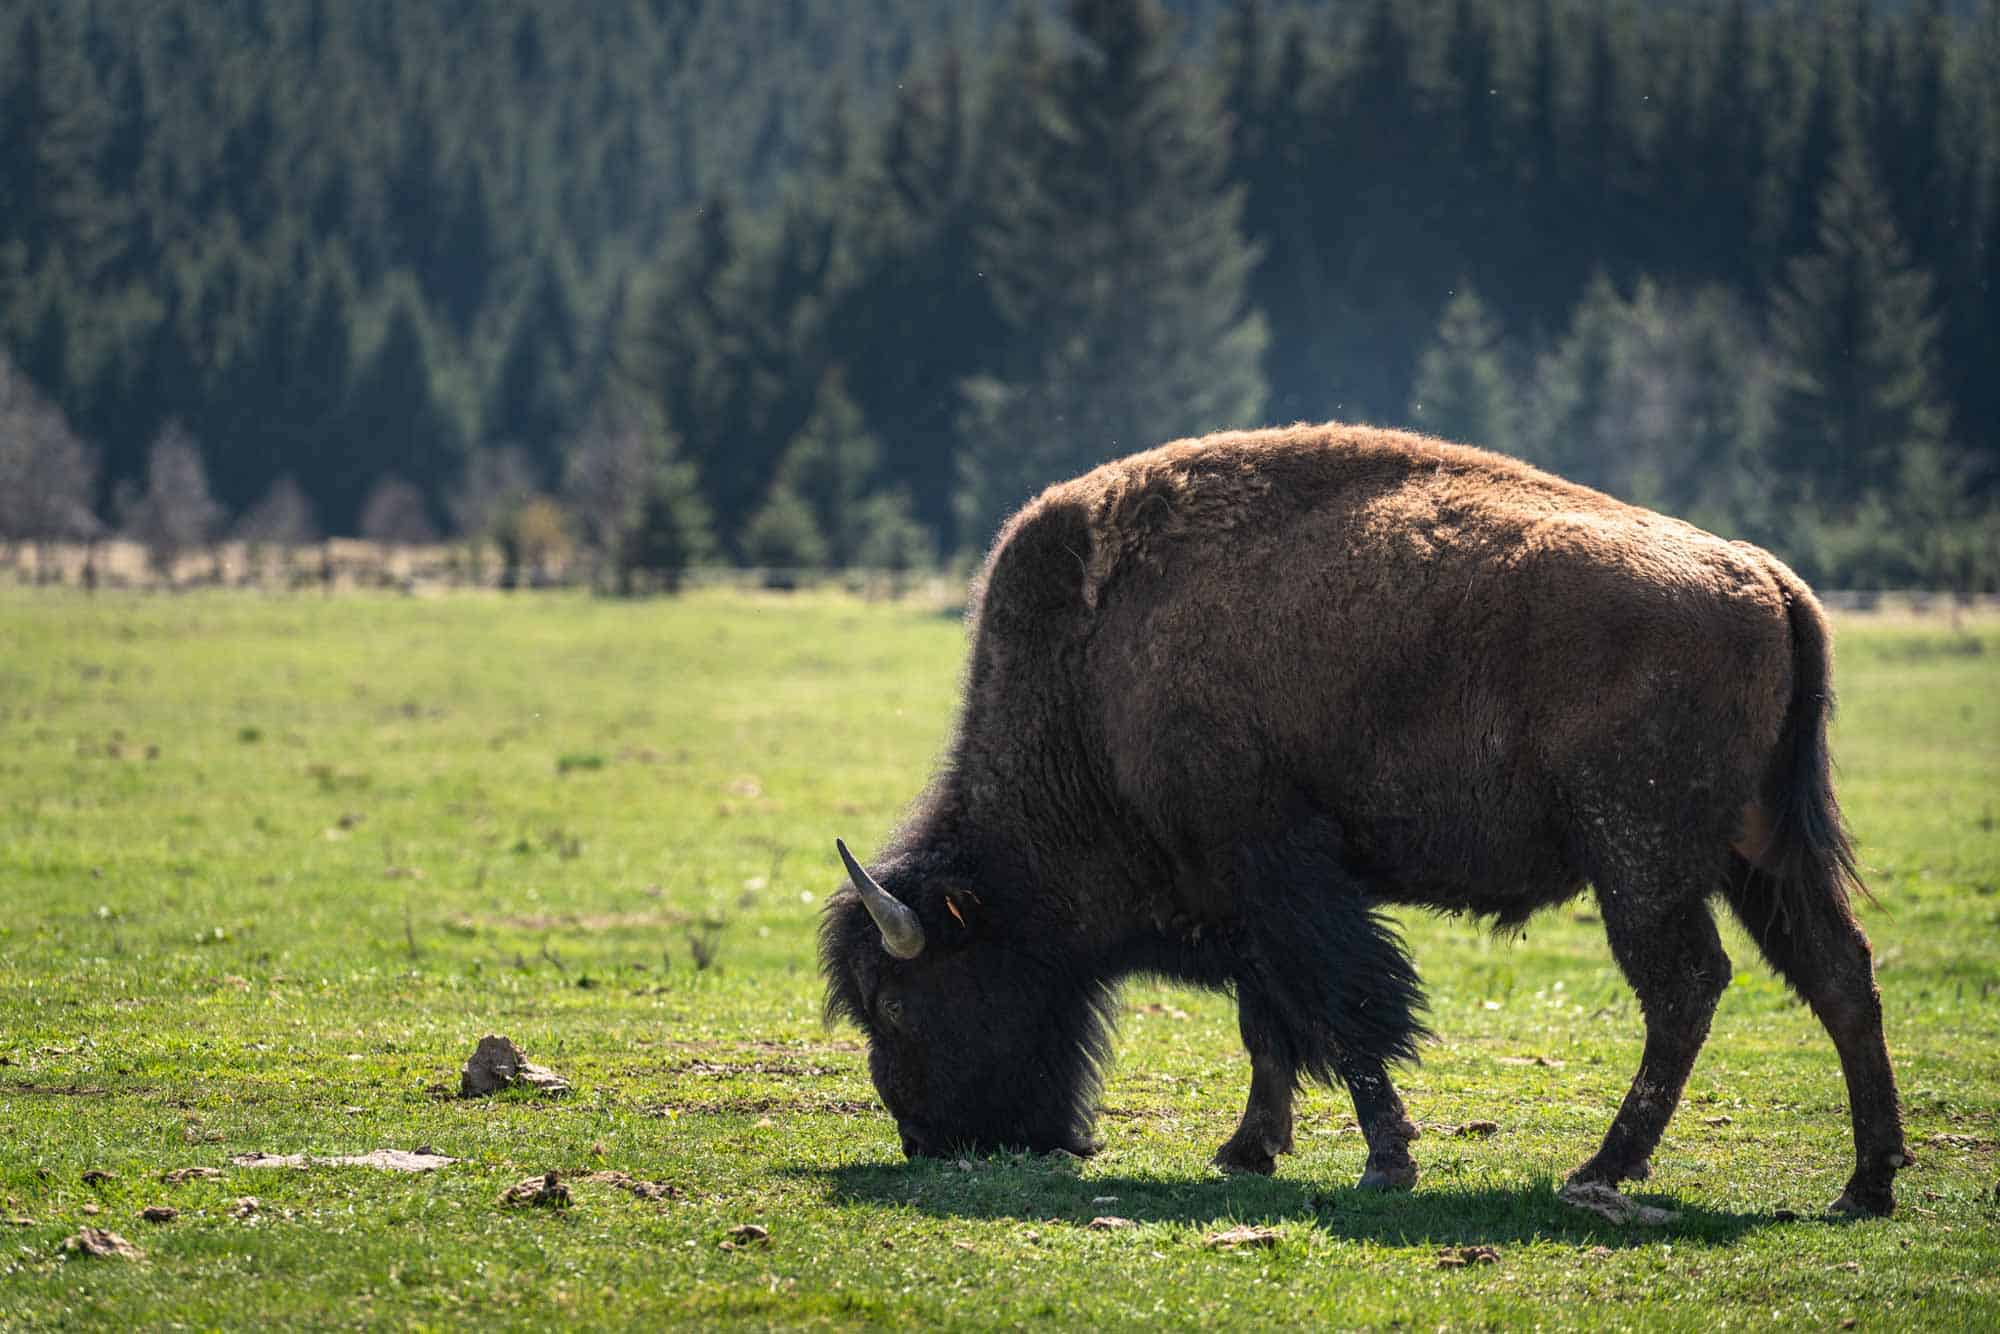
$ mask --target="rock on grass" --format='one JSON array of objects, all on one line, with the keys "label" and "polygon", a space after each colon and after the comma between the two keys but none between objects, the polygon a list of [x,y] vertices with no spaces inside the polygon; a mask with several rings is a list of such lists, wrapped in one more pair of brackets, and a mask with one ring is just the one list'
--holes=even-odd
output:
[{"label": "rock on grass", "polygon": [[572,1091],[569,1081],[552,1071],[529,1062],[512,1039],[499,1035],[488,1035],[481,1038],[462,1071],[459,1098],[473,1098],[487,1096],[514,1085],[523,1085],[548,1095],[561,1095]]}]

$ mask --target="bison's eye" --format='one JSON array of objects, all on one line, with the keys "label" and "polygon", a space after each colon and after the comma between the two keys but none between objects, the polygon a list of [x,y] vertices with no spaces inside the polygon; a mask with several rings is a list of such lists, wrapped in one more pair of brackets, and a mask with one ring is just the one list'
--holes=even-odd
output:
[{"label": "bison's eye", "polygon": [[902,1028],[903,1008],[900,1000],[892,996],[880,998],[877,1007],[878,1013],[884,1022],[893,1028]]}]

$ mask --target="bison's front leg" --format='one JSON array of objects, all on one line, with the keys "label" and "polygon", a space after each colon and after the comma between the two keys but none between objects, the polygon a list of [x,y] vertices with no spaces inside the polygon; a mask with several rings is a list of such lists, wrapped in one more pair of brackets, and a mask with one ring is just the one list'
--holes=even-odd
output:
[{"label": "bison's front leg", "polygon": [[1349,1089],[1369,1152],[1364,1172],[1357,1184],[1363,1190],[1408,1190],[1415,1186],[1419,1172],[1408,1146],[1420,1137],[1419,1128],[1411,1121],[1383,1063],[1377,1060],[1342,1059],[1339,1070]]},{"label": "bison's front leg", "polygon": [[[1293,1106],[1297,1074],[1270,1054],[1252,1048],[1252,1082],[1246,1107],[1237,1131],[1217,1150],[1213,1161],[1225,1171],[1268,1175],[1274,1172],[1276,1155],[1293,1151]],[[1246,1031],[1246,1046],[1251,1041]]]}]

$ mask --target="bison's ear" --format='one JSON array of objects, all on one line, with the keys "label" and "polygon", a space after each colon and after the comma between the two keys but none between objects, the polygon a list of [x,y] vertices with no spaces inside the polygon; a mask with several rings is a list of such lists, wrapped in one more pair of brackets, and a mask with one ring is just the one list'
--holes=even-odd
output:
[{"label": "bison's ear", "polygon": [[978,919],[983,907],[977,895],[969,889],[952,889],[946,891],[943,897],[944,907],[954,923],[966,933],[974,932],[978,925]]}]

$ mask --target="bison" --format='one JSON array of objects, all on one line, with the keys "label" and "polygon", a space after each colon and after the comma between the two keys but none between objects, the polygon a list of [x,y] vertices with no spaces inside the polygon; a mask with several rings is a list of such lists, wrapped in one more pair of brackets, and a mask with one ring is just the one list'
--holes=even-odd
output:
[{"label": "bison", "polygon": [[1777,558],[1488,452],[1385,429],[1305,425],[1168,443],[1047,489],[1003,526],[975,594],[962,710],[939,773],[869,870],[840,847],[850,881],[829,900],[820,934],[828,1013],[865,1031],[873,1080],[910,1156],[1004,1147],[1087,1154],[1119,979],[1141,973],[1234,993],[1252,1074],[1242,1123],[1214,1156],[1223,1169],[1268,1173],[1293,1143],[1293,1095],[1304,1078],[1347,1085],[1369,1150],[1361,1187],[1412,1187],[1416,1131],[1390,1077],[1423,1038],[1420,984],[1384,905],[1481,915],[1505,929],[1591,888],[1615,959],[1640,999],[1646,1033],[1639,1071],[1599,1148],[1570,1178],[1579,1185],[1643,1179],[1732,973],[1710,910],[1720,897],[1830,1033],[1846,1075],[1857,1161],[1835,1212],[1889,1214],[1895,1170],[1909,1162],[1868,942],[1849,905],[1861,882],[1829,780],[1829,630],[1810,590]]}]

